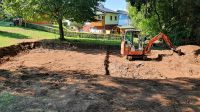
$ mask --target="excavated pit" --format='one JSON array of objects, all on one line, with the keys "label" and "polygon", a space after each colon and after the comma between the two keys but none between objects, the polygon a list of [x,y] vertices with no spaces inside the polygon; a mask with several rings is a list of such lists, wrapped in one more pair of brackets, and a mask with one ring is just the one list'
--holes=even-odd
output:
[{"label": "excavated pit", "polygon": [[[200,47],[191,45],[179,47],[185,55],[179,56],[171,51],[169,50],[153,50],[147,61],[137,60],[133,61],[129,61],[119,55],[119,48],[111,46],[103,46],[73,45],[68,43],[40,42],[30,42],[0,49],[1,64],[0,67],[0,96],[5,91],[19,97],[21,101],[13,104],[4,111],[34,111],[34,108],[44,111],[73,111],[77,112],[82,111],[88,112],[89,111],[134,111],[153,112],[161,110],[168,112],[174,111],[181,112],[193,112],[200,110],[200,87],[200,52],[199,54]],[[158,54],[162,54],[162,60],[157,60]]]},{"label": "excavated pit", "polygon": [[[16,45],[0,49],[1,63],[8,61],[8,62],[0,66],[4,69],[12,69],[14,70],[21,67],[38,67],[43,68],[54,71],[59,71],[74,70],[72,71],[80,70],[86,73],[102,75],[110,75],[114,77],[118,77],[138,79],[161,79],[186,77],[191,78],[200,78],[200,61],[199,52],[200,46],[182,46],[178,48],[182,50],[185,55],[180,56],[177,54],[169,50],[153,50],[149,57],[148,57],[147,61],[137,60],[133,61],[129,61],[124,58],[120,56],[119,51],[117,47],[103,46],[89,46],[85,45],[79,46],[72,45],[68,43],[39,42],[29,42],[27,43],[23,43]],[[158,60],[159,55],[163,57]]]}]

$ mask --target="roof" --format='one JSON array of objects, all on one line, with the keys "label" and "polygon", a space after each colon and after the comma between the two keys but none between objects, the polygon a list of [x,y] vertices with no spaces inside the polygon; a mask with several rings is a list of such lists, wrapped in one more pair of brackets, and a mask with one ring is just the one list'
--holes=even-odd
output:
[{"label": "roof", "polygon": [[97,5],[97,11],[99,11],[105,13],[114,13],[118,14],[118,12],[112,10],[104,7],[101,3],[98,7]]},{"label": "roof", "polygon": [[123,14],[128,15],[128,12],[123,10],[118,10],[116,11],[120,14]]},{"label": "roof", "polygon": [[119,26],[120,29],[136,29],[132,26]]},{"label": "roof", "polygon": [[140,30],[134,29],[127,29],[124,31],[129,32],[142,32]]}]

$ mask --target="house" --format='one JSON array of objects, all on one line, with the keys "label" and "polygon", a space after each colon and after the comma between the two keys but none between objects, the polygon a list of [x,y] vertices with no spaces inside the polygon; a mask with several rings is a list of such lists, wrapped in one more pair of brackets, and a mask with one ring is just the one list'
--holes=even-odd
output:
[{"label": "house", "polygon": [[[93,33],[103,33],[110,34],[114,27],[118,26],[118,22],[119,18],[118,16],[118,12],[114,11],[104,7],[103,5],[99,5],[97,8],[96,16],[97,15],[95,18],[96,18],[96,21],[91,22],[91,24],[86,24],[85,27],[84,25],[85,29],[89,29],[87,28],[90,27],[90,32]],[[88,31],[84,30],[84,27],[83,29],[86,33]]]},{"label": "house", "polygon": [[125,30],[131,29],[135,30],[135,28],[131,25],[132,23],[131,24],[131,19],[128,14],[128,12],[121,10],[117,10],[119,18],[118,25],[118,26],[113,29],[113,33],[117,34],[121,34],[125,33]]},{"label": "house", "polygon": [[130,26],[131,24],[131,20],[128,14],[128,12],[121,10],[117,10],[117,11],[119,14],[119,20],[118,25],[121,26]]},{"label": "house", "polygon": [[107,8],[102,5],[101,5],[97,7],[96,17],[96,21],[91,22],[86,24],[83,26],[83,30],[84,32],[97,33],[99,34],[104,33],[109,34],[113,33],[117,34],[121,34],[125,32],[125,30],[130,29],[136,29],[132,26],[131,25],[131,20],[128,14],[128,12],[121,10],[114,11]]},{"label": "house", "polygon": [[88,23],[84,23],[86,24],[84,25],[82,30],[85,32],[90,32],[90,31],[93,26],[92,27],[91,23],[87,22]]}]

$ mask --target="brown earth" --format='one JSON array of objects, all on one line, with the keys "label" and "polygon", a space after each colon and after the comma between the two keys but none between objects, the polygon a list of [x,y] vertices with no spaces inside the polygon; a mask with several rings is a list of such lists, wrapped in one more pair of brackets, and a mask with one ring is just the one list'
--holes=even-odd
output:
[{"label": "brown earth", "polygon": [[[21,100],[8,106],[5,110],[6,112],[14,111],[18,112],[25,111],[46,111],[65,112],[67,111],[80,112],[84,111],[89,112],[123,111],[124,112],[130,111],[143,112],[158,112],[162,111],[167,112],[200,112],[200,106],[200,47],[188,45],[179,47],[186,55],[180,56],[168,50],[153,50],[147,61],[136,60],[134,61],[128,61],[119,55],[118,52],[112,50],[108,52],[104,50],[92,49],[67,49],[51,48],[45,47],[32,50],[27,53],[22,53],[14,57],[9,59],[9,61],[0,65],[0,92],[2,93],[6,91],[16,96],[20,96]],[[162,54],[162,59],[158,59],[158,54]],[[105,74],[110,74],[110,76],[105,76]]]}]

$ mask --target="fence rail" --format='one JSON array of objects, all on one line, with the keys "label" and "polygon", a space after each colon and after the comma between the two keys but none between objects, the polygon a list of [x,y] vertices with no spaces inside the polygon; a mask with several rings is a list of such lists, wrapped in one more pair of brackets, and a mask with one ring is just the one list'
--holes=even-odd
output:
[{"label": "fence rail", "polygon": [[[88,33],[72,32],[64,31],[65,35],[65,36],[70,37],[75,37],[84,38],[88,38],[103,39],[115,40],[119,40],[121,39],[121,35],[113,34],[94,34]],[[28,23],[27,22],[26,27],[39,30],[45,31],[53,33],[59,34],[59,30],[48,26],[39,25],[30,23]]]}]

